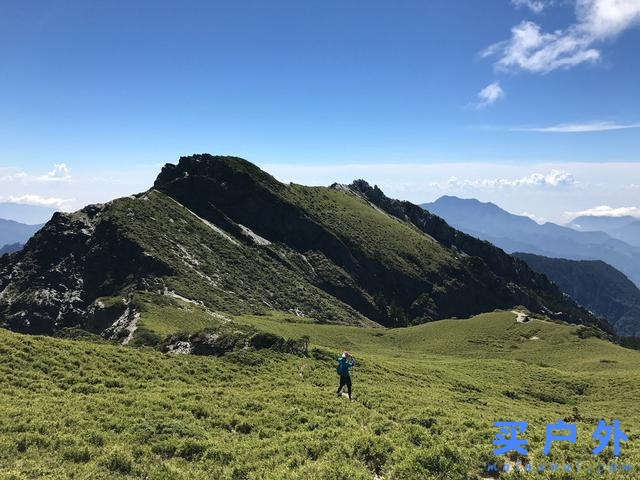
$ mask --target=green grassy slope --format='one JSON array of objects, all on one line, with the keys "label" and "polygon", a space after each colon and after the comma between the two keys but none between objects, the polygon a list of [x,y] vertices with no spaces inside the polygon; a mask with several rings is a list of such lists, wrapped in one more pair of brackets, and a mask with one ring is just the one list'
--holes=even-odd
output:
[{"label": "green grassy slope", "polygon": [[[211,311],[232,314],[259,314],[271,310],[289,311],[321,323],[399,326],[422,323],[435,319],[465,316],[519,305],[575,323],[596,324],[607,331],[608,325],[578,307],[545,278],[495,247],[456,231],[411,203],[388,199],[381,191],[358,181],[349,187],[309,187],[283,184],[247,161],[233,157],[196,155],[181,158],[177,165],[165,164],[151,191],[99,205],[92,205],[72,214],[57,213],[17,254],[0,257],[0,325],[22,333],[53,334],[66,327],[77,327],[112,337],[135,329],[135,316],[165,301],[156,295],[187,298]],[[146,339],[164,335],[167,330],[184,328],[184,315],[174,318],[168,316],[156,332],[147,325]],[[98,300],[122,298],[121,306],[104,307]]]},{"label": "green grassy slope", "polygon": [[260,329],[289,337],[312,336],[315,343],[331,347],[337,342],[343,342],[344,349],[355,348],[368,355],[375,355],[382,348],[383,355],[415,357],[415,353],[477,358],[515,360],[545,367],[567,368],[584,371],[597,371],[608,368],[607,355],[613,355],[618,360],[622,359],[626,369],[635,369],[640,353],[594,337],[580,338],[579,333],[584,327],[551,322],[545,319],[533,317],[525,323],[513,322],[513,312],[493,312],[478,315],[469,319],[449,319],[401,329],[373,329],[353,327],[342,327],[337,330],[333,327],[300,322],[291,315],[276,313],[266,316],[250,316],[246,315],[235,317],[236,322],[252,324]]},{"label": "green grassy slope", "polygon": [[[107,314],[94,308],[94,300],[106,297],[125,298],[139,308],[140,298],[145,304],[162,303],[163,299],[153,293],[175,294],[196,301],[211,310],[235,313],[260,313],[270,309],[295,310],[323,322],[372,325],[371,321],[309,281],[308,266],[297,253],[280,245],[258,246],[236,232],[235,236],[201,219],[171,198],[159,192],[152,190],[138,196],[122,198],[72,214],[56,216],[15,258],[2,257],[6,264],[0,266],[0,323],[18,331],[50,334],[63,327],[78,326],[99,332],[116,319],[119,313],[103,321],[92,317]],[[175,328],[185,328],[183,318],[174,322]]]},{"label": "green grassy slope", "polygon": [[[434,479],[481,478],[491,454],[495,420],[528,420],[527,438],[531,445],[528,460],[535,464],[581,460],[584,466],[611,461],[610,448],[597,459],[590,454],[591,434],[599,418],[619,418],[631,441],[622,445],[622,462],[640,462],[640,448],[633,430],[640,420],[638,354],[596,338],[579,338],[576,327],[536,320],[518,324],[511,312],[496,312],[464,320],[447,320],[404,329],[389,329],[318,325],[286,313],[273,312],[265,316],[236,316],[234,320],[288,337],[310,335],[314,354],[304,358],[268,351],[238,351],[221,357],[169,356],[150,350],[0,332],[0,478],[91,479],[143,478],[151,480],[166,479]],[[355,402],[335,397],[335,355],[347,348],[359,359],[353,374]],[[578,445],[555,444],[549,459],[543,457],[544,425],[565,417],[578,425]],[[536,478],[594,478],[584,470],[581,474],[541,473]],[[142,316],[157,328],[163,314],[157,311]]]},{"label": "green grassy slope", "polygon": [[308,282],[301,271],[297,271],[284,261],[274,260],[275,248],[263,248],[245,242],[224,231],[208,225],[184,207],[162,193],[152,190],[139,199],[129,198],[120,199],[104,213],[104,219],[115,223],[123,235],[140,245],[145,252],[170,266],[173,274],[163,277],[164,286],[182,296],[202,302],[213,310],[223,310],[229,312],[264,311],[270,308],[286,308],[295,306],[305,313],[322,321],[353,323],[369,323],[356,312]]},{"label": "green grassy slope", "polygon": [[447,264],[452,270],[460,267],[459,262],[454,254],[434,240],[426,236],[409,223],[401,221],[375,208],[358,196],[347,194],[343,191],[324,187],[310,187],[299,185],[292,185],[286,192],[287,197],[300,206],[315,220],[329,229],[335,234],[345,238],[353,248],[362,248],[366,255],[418,279],[435,274]]}]

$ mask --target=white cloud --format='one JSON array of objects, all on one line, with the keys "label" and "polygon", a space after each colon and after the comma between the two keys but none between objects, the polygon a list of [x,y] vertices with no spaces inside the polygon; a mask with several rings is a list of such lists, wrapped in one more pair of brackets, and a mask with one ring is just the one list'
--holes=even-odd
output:
[{"label": "white cloud", "polygon": [[538,186],[543,185],[556,187],[561,186],[568,186],[576,183],[574,176],[570,173],[555,169],[546,174],[535,173],[520,180],[525,184],[534,185]]},{"label": "white cloud", "polygon": [[76,199],[65,199],[53,197],[45,197],[34,194],[23,194],[25,195],[14,196],[10,196],[3,200],[9,203],[23,204],[58,208],[63,209],[67,204],[71,203]]},{"label": "white cloud", "polygon": [[53,164],[53,169],[45,175],[38,177],[40,180],[49,181],[63,181],[70,180],[71,176],[69,167],[64,163]]},{"label": "white cloud", "polygon": [[546,73],[561,68],[569,68],[584,63],[592,63],[601,59],[601,53],[594,45],[611,38],[640,22],[640,0],[576,0],[576,12],[577,22],[564,29],[551,32],[543,32],[540,26],[530,21],[524,21],[511,28],[511,39],[491,45],[481,52],[481,57],[498,56],[495,67],[502,70],[520,69],[535,73]]},{"label": "white cloud", "polygon": [[589,123],[571,123],[561,124],[545,127],[533,127],[529,128],[523,127],[517,127],[509,130],[516,131],[541,132],[570,133],[593,132],[636,128],[640,128],[640,123],[634,124],[620,124],[613,122],[593,122]]},{"label": "white cloud", "polygon": [[65,211],[72,211],[92,203],[105,202],[115,198],[146,190],[152,185],[161,165],[133,163],[125,168],[111,167],[107,170],[98,170],[92,165],[72,171],[68,163],[59,162],[46,169],[38,170],[27,170],[13,166],[0,166],[0,201],[9,201],[48,206]]},{"label": "white cloud", "polygon": [[578,0],[576,8],[577,16],[579,20],[579,24],[584,30],[597,39],[605,39],[616,35],[620,33],[631,26],[640,22],[640,0]]},{"label": "white cloud", "polygon": [[633,216],[640,217],[640,208],[632,206],[628,207],[619,207],[615,208],[607,205],[602,205],[576,212],[565,212],[565,215],[569,217],[588,216],[603,216],[612,217]]},{"label": "white cloud", "polygon": [[482,108],[492,104],[501,99],[506,95],[504,91],[498,82],[493,82],[481,90],[477,95],[479,100],[475,107]]},{"label": "white cloud", "polygon": [[13,168],[4,167],[0,169],[0,183],[10,183],[22,180],[29,176],[24,172]]},{"label": "white cloud", "polygon": [[528,8],[535,13],[541,13],[544,9],[552,4],[552,1],[540,0],[511,0],[511,3],[515,6],[519,8],[524,7]]},{"label": "white cloud", "polygon": [[570,172],[554,169],[545,174],[541,173],[534,173],[520,178],[468,179],[461,180],[456,177],[451,177],[444,183],[431,182],[431,185],[444,189],[472,187],[470,188],[482,188],[486,189],[524,187],[567,187],[577,183],[574,177]]},{"label": "white cloud", "polygon": [[9,182],[14,182],[19,181],[25,183],[56,181],[68,181],[72,179],[70,168],[64,163],[53,164],[52,170],[43,175],[34,175],[18,169],[10,167],[4,167],[0,168],[0,183]]},{"label": "white cloud", "polygon": [[583,35],[577,35],[571,32],[559,31],[552,33],[544,33],[538,25],[530,21],[523,21],[511,29],[512,36],[510,40],[504,41],[490,46],[480,54],[484,57],[496,55],[501,56],[495,64],[497,69],[507,71],[515,68],[537,73],[546,73],[559,68],[569,68],[584,62],[594,62],[600,59],[600,51],[588,47],[593,42]]}]

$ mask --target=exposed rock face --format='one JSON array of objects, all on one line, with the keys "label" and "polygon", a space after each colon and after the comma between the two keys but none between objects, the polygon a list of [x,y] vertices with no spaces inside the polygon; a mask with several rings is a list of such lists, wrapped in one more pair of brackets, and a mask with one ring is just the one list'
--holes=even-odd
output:
[{"label": "exposed rock face", "polygon": [[140,315],[133,307],[127,305],[121,316],[116,319],[113,323],[104,330],[103,335],[111,340],[119,340],[121,344],[126,345],[130,343],[137,328]]},{"label": "exposed rock face", "polygon": [[[86,326],[95,320],[95,301],[99,296],[111,294],[130,284],[142,284],[156,275],[170,273],[167,266],[144,254],[136,244],[126,239],[110,221],[101,218],[102,206],[92,205],[72,214],[58,213],[28,242],[24,249],[0,260],[0,319],[4,325],[16,331],[43,334],[48,334],[65,327]],[[99,322],[103,328],[114,320],[108,316]]]},{"label": "exposed rock face", "polygon": [[[453,229],[441,219],[412,204],[387,198],[380,190],[361,181],[332,188],[282,184],[247,161],[238,158],[195,155],[163,168],[150,192],[117,200],[105,205],[90,206],[73,214],[57,214],[20,252],[0,258],[0,323],[14,330],[35,333],[51,333],[66,327],[82,327],[109,337],[128,338],[137,326],[136,312],[127,300],[136,292],[173,292],[213,311],[256,314],[268,308],[287,311],[323,322],[398,326],[454,316],[458,317],[518,305],[575,323],[596,323],[608,328],[565,296],[549,281],[503,251]],[[102,296],[125,299],[108,305],[101,304]],[[179,339],[195,349],[193,339]],[[177,352],[187,349],[185,344],[176,345]]]}]

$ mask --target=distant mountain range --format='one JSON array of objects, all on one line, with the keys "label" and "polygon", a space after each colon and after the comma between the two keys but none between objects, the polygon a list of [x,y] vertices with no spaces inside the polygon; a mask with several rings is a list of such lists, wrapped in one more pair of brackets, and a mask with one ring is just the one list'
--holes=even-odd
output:
[{"label": "distant mountain range", "polygon": [[7,202],[0,202],[0,218],[11,220],[26,224],[42,224],[50,220],[55,210],[51,208],[47,207]]},{"label": "distant mountain range", "polygon": [[0,218],[0,246],[13,244],[17,243],[22,244],[26,243],[29,238],[43,226],[42,224],[33,225],[29,225],[10,220]]},{"label": "distant mountain range", "polygon": [[632,245],[601,231],[579,231],[567,226],[561,226],[550,222],[540,225],[527,217],[513,214],[506,211],[494,204],[481,202],[475,199],[463,199],[452,196],[443,196],[434,202],[421,205],[425,209],[443,218],[452,226],[478,238],[488,241],[510,253],[517,252],[524,252],[551,257],[578,260],[601,260],[616,268],[629,277],[636,285],[640,285],[640,247]]},{"label": "distant mountain range", "polygon": [[581,261],[552,258],[525,253],[516,252],[512,255],[525,261],[533,270],[544,274],[577,302],[597,315],[607,320],[620,336],[640,336],[640,289],[623,274],[616,269],[601,261]]},{"label": "distant mountain range", "polygon": [[605,216],[579,216],[566,225],[578,231],[601,231],[605,232],[614,238],[624,241],[628,244],[640,247],[640,219],[632,216],[615,217]]},{"label": "distant mountain range", "polygon": [[12,244],[7,244],[1,247],[0,248],[0,256],[7,254],[12,253],[19,250],[23,248],[23,244],[19,243],[14,243]]}]

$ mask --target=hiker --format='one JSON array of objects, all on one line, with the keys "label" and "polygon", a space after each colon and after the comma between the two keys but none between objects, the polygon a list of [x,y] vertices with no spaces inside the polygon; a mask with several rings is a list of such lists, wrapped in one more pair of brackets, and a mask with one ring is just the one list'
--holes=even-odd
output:
[{"label": "hiker", "polygon": [[355,365],[355,360],[349,353],[345,351],[338,359],[337,372],[340,376],[340,380],[339,387],[337,391],[337,396],[340,397],[342,388],[346,385],[349,398],[351,401],[352,385],[349,369]]}]

